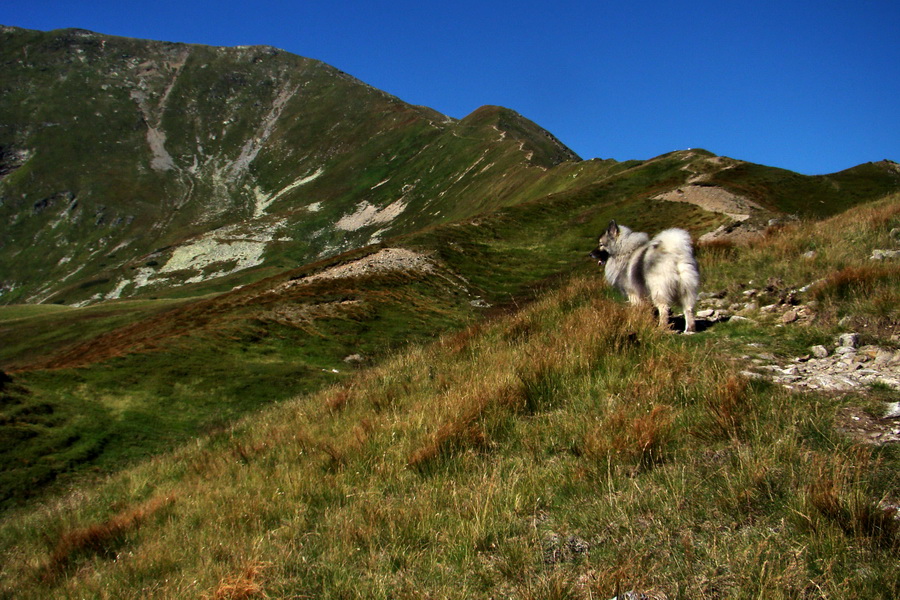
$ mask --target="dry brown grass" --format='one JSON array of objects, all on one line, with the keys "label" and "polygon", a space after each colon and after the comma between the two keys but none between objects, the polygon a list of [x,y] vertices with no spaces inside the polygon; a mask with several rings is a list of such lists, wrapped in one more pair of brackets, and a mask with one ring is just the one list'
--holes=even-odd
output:
[{"label": "dry brown grass", "polygon": [[737,255],[739,248],[737,244],[732,240],[728,239],[716,239],[703,242],[698,242],[694,248],[698,258],[702,258],[705,260],[725,260],[733,257]]},{"label": "dry brown grass", "polygon": [[[348,598],[425,597],[609,598],[633,589],[652,598],[799,597],[896,597],[896,526],[877,502],[896,486],[893,454],[881,465],[848,449],[829,424],[832,398],[802,397],[741,377],[716,344],[718,326],[691,338],[660,333],[648,311],[605,298],[601,283],[584,278],[521,309],[430,345],[409,350],[354,376],[351,382],[273,409],[159,467],[191,501],[170,518],[143,526],[132,562],[95,560],[72,577],[71,596],[126,596],[135,589],[165,597],[263,598],[267,596]],[[561,541],[576,539],[587,549],[548,563],[542,539],[550,531]],[[24,553],[12,572],[31,574],[31,559]],[[31,594],[60,592],[61,577]],[[135,489],[158,475],[139,475],[131,486]],[[246,561],[263,556],[272,566]]]},{"label": "dry brown grass", "polygon": [[703,399],[706,417],[693,428],[692,433],[697,437],[708,442],[738,437],[742,429],[744,421],[748,418],[749,404],[749,383],[747,379],[731,373],[721,382]]},{"label": "dry brown grass", "polygon": [[228,577],[221,581],[212,593],[203,595],[204,600],[250,600],[256,598],[268,598],[262,584],[263,574],[272,565],[263,562],[255,561],[247,565],[239,574]]},{"label": "dry brown grass", "polygon": [[668,405],[656,405],[649,408],[643,408],[639,405],[619,405],[603,417],[598,424],[587,433],[584,440],[584,454],[598,460],[612,460],[645,468],[661,462],[665,459],[667,449],[673,437],[676,409]]},{"label": "dry brown grass", "polygon": [[500,382],[493,385],[485,384],[481,389],[465,390],[458,396],[446,399],[452,411],[431,435],[426,437],[424,443],[411,452],[407,461],[407,466],[416,470],[423,471],[440,459],[465,450],[483,451],[491,446],[491,429],[495,428],[498,421],[515,412],[516,408],[524,403],[522,386]]},{"label": "dry brown grass", "polygon": [[62,574],[76,557],[86,555],[98,555],[114,559],[116,548],[126,534],[136,529],[148,518],[175,501],[175,495],[170,495],[156,497],[136,507],[122,511],[103,522],[75,528],[63,533],[55,545],[44,568],[46,578],[52,579]]},{"label": "dry brown grass", "polygon": [[488,438],[484,430],[478,422],[479,412],[474,410],[457,419],[443,424],[439,427],[425,444],[415,449],[410,455],[407,464],[412,469],[423,470],[437,459],[448,454],[467,448],[481,448],[487,446]]},{"label": "dry brown grass", "polygon": [[486,328],[486,323],[482,321],[478,321],[460,331],[447,336],[442,337],[440,343],[442,348],[446,350],[451,356],[461,353],[469,349],[471,344],[477,341]]},{"label": "dry brown grass", "polygon": [[333,388],[325,392],[324,403],[327,409],[333,413],[339,412],[344,409],[353,398],[353,394],[350,386],[342,385]]},{"label": "dry brown grass", "polygon": [[859,295],[863,296],[872,294],[881,286],[887,284],[900,285],[900,268],[878,265],[874,266],[848,266],[831,273],[812,289],[813,297],[818,300],[832,299],[837,300],[845,299],[852,295]]},{"label": "dry brown grass", "polygon": [[870,451],[861,447],[851,459],[839,457],[832,461],[818,460],[814,470],[815,475],[806,490],[806,502],[811,509],[807,518],[814,528],[820,528],[819,520],[836,527],[849,537],[871,543],[879,547],[900,550],[900,524],[895,517],[897,511],[880,507],[876,501],[866,495],[863,481],[867,472],[872,468]]}]

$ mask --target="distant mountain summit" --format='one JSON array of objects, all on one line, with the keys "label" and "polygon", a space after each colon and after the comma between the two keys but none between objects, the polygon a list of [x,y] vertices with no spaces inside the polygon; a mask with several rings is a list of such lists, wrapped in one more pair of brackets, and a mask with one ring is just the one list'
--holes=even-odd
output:
[{"label": "distant mountain summit", "polygon": [[262,265],[292,266],[401,233],[521,200],[550,167],[579,158],[547,132],[511,110],[485,106],[459,122],[427,108],[410,105],[321,62],[263,46],[224,48],[120,38],[72,28],[45,33],[4,26],[0,32],[0,199],[0,302],[94,301],[185,283],[206,281]]}]

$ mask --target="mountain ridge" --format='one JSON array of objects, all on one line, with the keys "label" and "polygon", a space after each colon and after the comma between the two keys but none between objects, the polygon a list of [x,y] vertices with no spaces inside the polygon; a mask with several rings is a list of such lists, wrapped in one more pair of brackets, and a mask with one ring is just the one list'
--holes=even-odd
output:
[{"label": "mountain ridge", "polygon": [[[59,287],[44,284],[49,279],[75,276],[65,265],[80,263],[93,277],[78,276],[79,284],[103,290],[74,301],[109,299],[157,275],[134,263],[157,261],[156,251],[217,230],[222,238],[247,241],[216,270],[208,262],[173,280],[171,286],[259,265],[278,228],[309,246],[299,257],[299,263],[373,241],[387,232],[469,215],[519,192],[493,185],[482,172],[499,159],[532,181],[538,177],[526,174],[531,158],[547,167],[575,154],[515,112],[503,113],[511,140],[472,137],[471,121],[457,121],[430,109],[412,106],[323,63],[264,46],[222,48],[165,42],[147,42],[77,30],[34,32],[8,28],[3,29],[5,100],[0,107],[0,122],[5,124],[2,141],[4,213],[13,224],[5,237],[25,248],[48,237],[57,245],[80,244],[82,251],[67,255],[50,250],[60,268],[36,267],[30,284],[7,282],[3,301],[59,301]],[[474,210],[454,194],[470,186],[484,195]],[[454,207],[445,216],[427,205],[441,192]],[[98,261],[85,258],[103,252],[118,257],[113,273]],[[445,163],[425,192],[420,174]],[[82,222],[70,240],[59,234],[77,219]],[[110,225],[121,231],[89,232],[89,221],[95,227]],[[408,213],[396,224],[388,217]],[[20,216],[29,208],[36,220]],[[138,234],[153,241],[135,243]],[[137,277],[128,277],[127,268],[138,271]],[[361,219],[340,220],[360,212]],[[43,86],[33,71],[46,76]],[[541,142],[533,149],[529,135]]]},{"label": "mountain ridge", "polygon": [[[3,26],[0,47],[0,228],[0,304],[44,302],[83,305],[121,298],[154,296],[180,290],[204,293],[246,284],[288,269],[388,239],[569,190],[587,188],[630,169],[650,168],[673,153],[645,161],[583,160],[550,133],[513,110],[486,104],[458,121],[427,107],[411,105],[324,63],[267,46],[218,47],[117,37],[74,28],[45,32]],[[858,167],[830,176],[809,177],[740,161],[718,164],[704,151],[682,151],[681,156],[694,157],[691,176],[749,198],[773,214],[800,212],[828,215],[845,205],[891,191],[898,177],[890,165]],[[673,175],[656,193],[670,192],[685,182]],[[818,207],[809,201],[812,193],[823,196]]]}]

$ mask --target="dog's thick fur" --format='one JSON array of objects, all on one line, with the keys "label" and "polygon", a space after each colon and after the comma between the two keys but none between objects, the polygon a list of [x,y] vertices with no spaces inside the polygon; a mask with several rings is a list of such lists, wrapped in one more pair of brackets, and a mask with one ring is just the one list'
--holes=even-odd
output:
[{"label": "dog's thick fur", "polygon": [[605,275],[608,282],[626,295],[631,303],[638,303],[649,299],[658,310],[660,327],[668,328],[670,307],[678,303],[684,311],[685,323],[685,333],[695,333],[694,307],[697,301],[699,282],[699,270],[694,256],[690,235],[684,230],[675,228],[664,230],[651,239],[646,233],[636,232],[611,220],[607,229],[599,239],[598,247],[590,255],[605,267]]}]

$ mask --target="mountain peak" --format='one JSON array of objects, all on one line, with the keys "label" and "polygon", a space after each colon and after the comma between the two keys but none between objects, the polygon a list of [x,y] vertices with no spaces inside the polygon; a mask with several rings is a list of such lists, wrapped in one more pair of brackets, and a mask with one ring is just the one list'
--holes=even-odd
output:
[{"label": "mountain peak", "polygon": [[578,157],[546,131],[509,108],[485,106],[460,122],[402,101],[324,63],[265,46],[220,47],[133,39],[70,28],[45,32],[4,27],[5,42],[0,48],[0,79],[6,87],[0,103],[0,302],[83,304],[228,278],[235,283],[252,280],[251,268],[292,267],[441,222],[463,218],[535,197],[545,170]]},{"label": "mountain peak", "polygon": [[501,137],[505,139],[507,134],[513,139],[523,144],[523,150],[528,146],[528,151],[533,153],[531,160],[533,164],[545,167],[551,167],[567,161],[582,161],[580,157],[548,131],[515,111],[505,107],[493,105],[485,105],[478,108],[458,122],[461,127],[484,128],[492,128],[501,133]]}]

